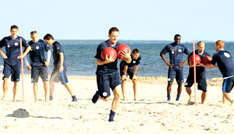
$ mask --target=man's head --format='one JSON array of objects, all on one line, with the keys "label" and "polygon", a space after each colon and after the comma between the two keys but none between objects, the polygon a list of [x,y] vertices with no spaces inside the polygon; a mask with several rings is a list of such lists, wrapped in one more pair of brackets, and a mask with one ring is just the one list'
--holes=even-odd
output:
[{"label": "man's head", "polygon": [[49,45],[52,46],[54,42],[54,37],[50,34],[46,34],[44,37],[45,42]]},{"label": "man's head", "polygon": [[33,42],[37,42],[39,39],[37,32],[38,31],[31,31],[30,35]]},{"label": "man's head", "polygon": [[180,34],[176,34],[174,37],[174,40],[177,45],[179,45],[181,41],[181,35]]},{"label": "man's head", "polygon": [[18,35],[18,28],[19,30],[18,26],[14,25],[13,24],[10,28],[11,37],[16,38]]},{"label": "man's head", "polygon": [[197,44],[197,48],[199,53],[203,53],[205,49],[205,43],[203,41],[199,41]]},{"label": "man's head", "polygon": [[216,41],[216,45],[215,48],[216,46],[216,51],[219,51],[224,49],[224,41],[220,40]]},{"label": "man's head", "polygon": [[108,34],[110,43],[113,45],[117,45],[116,44],[118,41],[119,36],[120,32],[119,34],[119,29],[117,27],[113,27],[109,29],[109,33]]},{"label": "man's head", "polygon": [[137,60],[139,58],[140,54],[140,53],[139,49],[135,48],[134,50],[133,48],[132,55],[133,59]]}]

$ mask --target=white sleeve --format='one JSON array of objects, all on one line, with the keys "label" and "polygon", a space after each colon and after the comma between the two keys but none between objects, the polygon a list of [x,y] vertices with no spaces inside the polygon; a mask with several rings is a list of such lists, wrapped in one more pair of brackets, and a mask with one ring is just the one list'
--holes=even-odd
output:
[{"label": "white sleeve", "polygon": [[46,61],[49,62],[50,62],[51,54],[51,50],[48,50],[47,55],[47,57]]},{"label": "white sleeve", "polygon": [[28,55],[26,56],[24,57],[26,58],[24,58],[26,66],[29,66],[30,65],[30,61],[31,61]]}]

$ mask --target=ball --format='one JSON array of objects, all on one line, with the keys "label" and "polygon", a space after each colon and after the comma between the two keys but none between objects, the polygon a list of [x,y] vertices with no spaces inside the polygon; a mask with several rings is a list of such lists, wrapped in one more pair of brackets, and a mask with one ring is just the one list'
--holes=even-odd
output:
[{"label": "ball", "polygon": [[198,55],[197,54],[190,56],[189,60],[192,66],[194,63],[194,57],[195,55],[195,64],[201,63],[201,57]]},{"label": "ball", "polygon": [[131,53],[131,50],[129,46],[125,44],[122,44],[118,46],[117,49],[117,57],[122,60],[123,60],[122,54],[123,52],[130,53]]},{"label": "ball", "polygon": [[109,58],[112,57],[114,61],[117,59],[117,53],[115,49],[111,47],[106,47],[102,50],[101,55],[102,60],[104,60],[105,62],[107,56]]}]

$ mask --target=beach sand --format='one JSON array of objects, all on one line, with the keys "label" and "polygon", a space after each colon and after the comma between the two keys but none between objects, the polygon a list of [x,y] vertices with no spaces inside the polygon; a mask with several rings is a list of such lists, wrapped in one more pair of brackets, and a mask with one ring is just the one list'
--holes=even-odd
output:
[{"label": "beach sand", "polygon": [[[62,85],[56,84],[54,101],[50,102],[44,102],[42,83],[39,81],[39,101],[36,103],[33,102],[33,91],[30,77],[27,75],[25,79],[25,100],[22,104],[21,97],[22,91],[20,87],[17,98],[18,101],[14,103],[11,102],[12,96],[12,83],[9,83],[8,95],[5,101],[0,101],[0,134],[56,134],[231,134],[234,130],[234,106],[226,105],[222,105],[221,85],[222,81],[220,78],[209,80],[208,93],[206,104],[190,105],[186,105],[188,97],[184,88],[183,90],[180,102],[175,102],[176,92],[176,86],[173,86],[172,93],[172,102],[166,102],[166,89],[167,79],[162,77],[143,77],[139,78],[139,85],[138,100],[134,103],[133,96],[132,85],[130,81],[127,84],[127,101],[121,101],[120,106],[115,119],[115,122],[111,123],[107,122],[112,101],[104,102],[100,100],[95,104],[91,103],[90,99],[97,89],[96,84],[95,77],[75,76],[70,76],[69,82],[74,92],[78,98],[78,102],[74,103],[71,102],[71,98]],[[30,113],[30,117],[26,118],[16,118],[12,116],[13,111],[19,108],[24,108]],[[197,100],[200,101],[200,96],[201,92],[197,90]],[[2,97],[2,91],[1,89],[0,94]],[[3,85],[1,80],[0,85]],[[234,97],[232,92],[232,97]]]}]

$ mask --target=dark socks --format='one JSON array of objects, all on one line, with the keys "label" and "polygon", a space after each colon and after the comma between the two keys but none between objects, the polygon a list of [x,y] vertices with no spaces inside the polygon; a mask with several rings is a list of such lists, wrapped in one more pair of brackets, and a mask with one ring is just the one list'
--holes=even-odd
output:
[{"label": "dark socks", "polygon": [[178,95],[177,93],[176,101],[179,101],[180,97],[179,93]]},{"label": "dark socks", "polygon": [[171,97],[170,94],[167,94],[167,101],[170,101]]},{"label": "dark socks", "polygon": [[72,96],[72,102],[76,102],[77,100],[76,96]]},{"label": "dark socks", "polygon": [[111,110],[110,113],[109,118],[109,122],[113,122],[114,120],[114,118],[116,113],[115,112]]},{"label": "dark socks", "polygon": [[94,104],[98,101],[99,97],[99,94],[97,90],[92,99],[92,101]]}]

